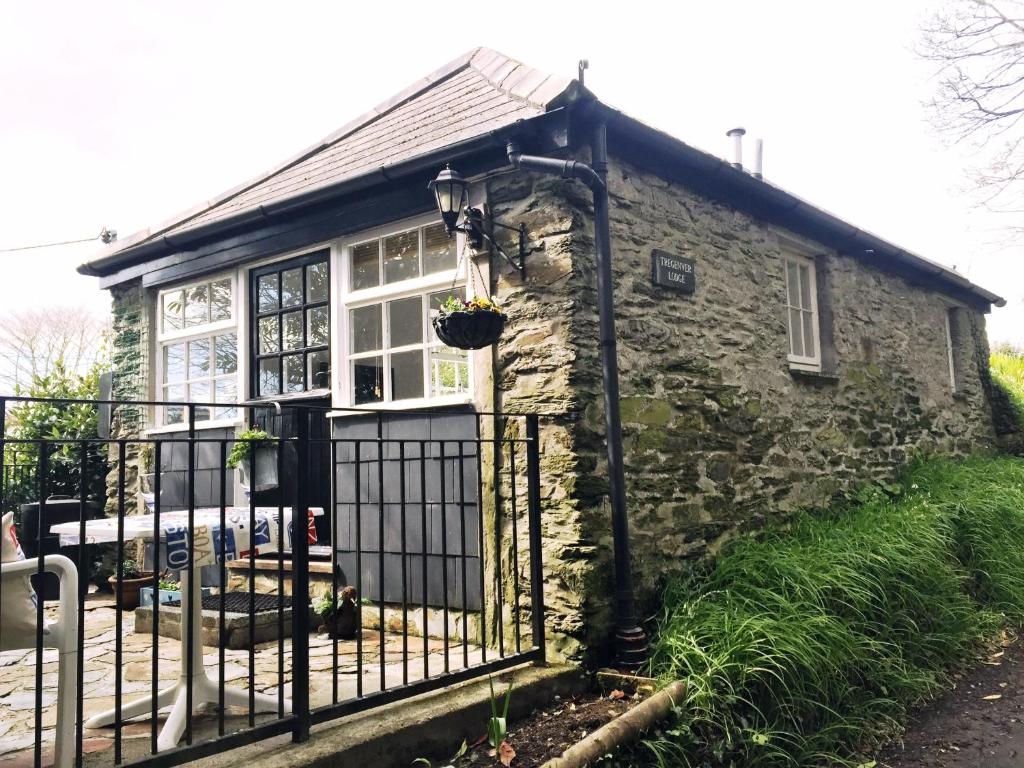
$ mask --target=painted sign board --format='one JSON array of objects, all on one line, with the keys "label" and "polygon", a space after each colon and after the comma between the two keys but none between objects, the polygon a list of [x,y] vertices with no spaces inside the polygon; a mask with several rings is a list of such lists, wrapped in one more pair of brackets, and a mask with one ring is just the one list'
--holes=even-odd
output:
[{"label": "painted sign board", "polygon": [[690,294],[694,293],[696,285],[695,260],[689,258],[675,255],[654,248],[652,252],[652,282],[656,285],[673,289],[683,293]]}]

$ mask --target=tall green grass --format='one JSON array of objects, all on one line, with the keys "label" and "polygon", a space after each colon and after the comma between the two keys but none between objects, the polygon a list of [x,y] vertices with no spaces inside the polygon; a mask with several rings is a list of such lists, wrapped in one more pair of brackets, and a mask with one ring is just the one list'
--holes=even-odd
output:
[{"label": "tall green grass", "polygon": [[1024,352],[1005,347],[993,352],[990,357],[990,368],[994,379],[1008,394],[1017,412],[1018,420],[1024,427]]},{"label": "tall green grass", "polygon": [[897,729],[908,707],[945,685],[948,674],[1006,619],[1024,620],[1024,460],[978,458],[959,463],[943,462],[925,464],[910,473],[903,492],[894,497],[877,490],[863,494],[858,506],[827,518],[802,517],[788,531],[738,543],[704,577],[671,585],[665,597],[666,610],[653,651],[653,671],[664,679],[688,680],[687,700],[679,702],[672,722],[645,742],[646,758],[662,765],[772,766],[857,764],[856,750]]}]

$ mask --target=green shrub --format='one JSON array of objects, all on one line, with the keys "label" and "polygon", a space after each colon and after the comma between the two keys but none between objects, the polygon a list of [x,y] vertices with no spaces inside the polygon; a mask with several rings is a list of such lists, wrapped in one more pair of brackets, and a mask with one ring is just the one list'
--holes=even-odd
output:
[{"label": "green shrub", "polygon": [[703,577],[670,585],[653,654],[653,671],[664,680],[688,680],[686,700],[678,703],[675,720],[645,742],[646,757],[662,765],[786,765],[855,764],[854,751],[896,728],[908,706],[937,691],[978,642],[995,631],[1004,617],[1024,619],[1024,570],[1019,565],[1024,546],[1024,461],[1008,458],[931,463],[914,470],[894,498],[878,489],[863,495],[859,506],[826,518],[803,516],[787,531],[739,542]]}]

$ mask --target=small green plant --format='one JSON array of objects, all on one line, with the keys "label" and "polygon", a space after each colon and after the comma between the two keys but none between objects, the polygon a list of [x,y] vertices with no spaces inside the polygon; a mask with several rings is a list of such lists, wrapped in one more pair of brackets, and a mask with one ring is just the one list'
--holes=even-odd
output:
[{"label": "small green plant", "polygon": [[142,472],[147,474],[154,472],[155,454],[155,445],[152,443],[143,443],[139,449],[139,463]]},{"label": "small green plant", "polygon": [[136,579],[140,577],[141,571],[136,560],[129,558],[122,559],[120,570],[120,579]]},{"label": "small green plant", "polygon": [[272,436],[262,429],[251,429],[243,432],[237,436],[226,462],[228,467],[234,469],[250,458],[253,448],[271,442]]},{"label": "small green plant", "polygon": [[[450,758],[445,766],[438,766],[438,768],[454,768],[455,764],[468,752],[468,745],[465,739],[463,740],[461,746],[457,752]],[[428,759],[423,757],[418,757],[412,761],[412,765],[424,765],[428,768],[433,768],[432,762]]]},{"label": "small green plant", "polygon": [[158,582],[158,587],[160,590],[176,592],[180,591],[181,587],[180,583],[172,580],[161,578]]},{"label": "small green plant", "polygon": [[337,606],[334,594],[330,593],[326,593],[316,598],[313,602],[313,608],[315,613],[323,618],[327,618],[335,612]]},{"label": "small green plant", "polygon": [[488,744],[497,749],[507,737],[507,720],[510,704],[510,699],[514,681],[510,680],[509,685],[504,697],[501,716],[498,715],[498,702],[494,688],[493,679],[489,675],[491,715],[487,725],[487,732]]}]

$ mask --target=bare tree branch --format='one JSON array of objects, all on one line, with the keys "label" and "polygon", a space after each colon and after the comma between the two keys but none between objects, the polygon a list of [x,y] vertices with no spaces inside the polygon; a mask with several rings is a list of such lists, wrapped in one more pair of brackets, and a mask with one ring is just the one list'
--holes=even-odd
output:
[{"label": "bare tree branch", "polygon": [[105,355],[109,325],[107,319],[80,307],[49,307],[40,309],[11,312],[0,316],[0,391],[10,393],[28,385],[33,377],[47,374],[58,360],[62,360],[67,370],[82,373]]}]

